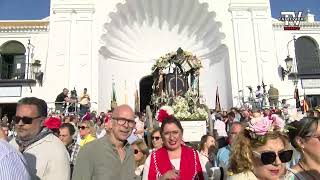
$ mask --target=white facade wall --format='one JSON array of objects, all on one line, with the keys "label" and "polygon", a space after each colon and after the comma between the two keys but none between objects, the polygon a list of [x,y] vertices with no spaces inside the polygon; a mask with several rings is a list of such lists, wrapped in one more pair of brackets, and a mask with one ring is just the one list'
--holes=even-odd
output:
[{"label": "white facade wall", "polygon": [[[283,31],[283,27],[280,27],[274,24],[274,34],[276,53],[277,64],[285,68],[287,67],[284,60],[287,56],[289,50],[289,55],[294,59],[294,63],[296,64],[295,51],[293,38],[295,37],[297,39],[300,37],[304,36],[312,38],[317,44],[319,49],[320,39],[320,22],[311,22],[306,26],[303,22],[301,25],[301,30],[297,31]],[[274,85],[279,88],[280,93],[286,98],[293,98],[294,90],[295,86],[292,81],[285,77],[285,81],[279,81]],[[297,85],[298,87],[300,96],[307,95],[320,95],[320,88],[302,89],[301,81],[299,81]],[[291,104],[294,104],[294,99],[291,99]],[[279,22],[275,20],[275,24],[279,24]],[[297,72],[296,66],[293,72]]]},{"label": "white facade wall", "polygon": [[[46,69],[46,64],[48,60],[48,31],[44,30],[36,30],[36,29],[31,31],[21,30],[12,30],[5,32],[4,31],[0,32],[0,46],[9,41],[15,40],[23,44],[26,50],[25,57],[26,55],[26,60],[27,62],[28,50],[28,41],[29,39],[32,46],[31,45],[30,51],[29,62],[32,63],[36,60],[40,60],[42,65],[40,69],[43,73]],[[21,95],[23,97],[33,96],[37,96],[38,97],[43,98],[46,96],[41,87],[40,88],[38,84],[34,87],[25,86],[22,86]],[[21,97],[0,97],[0,103],[14,103],[18,101]]]},{"label": "white facade wall", "polygon": [[[45,73],[43,87],[32,87],[33,93],[28,92],[29,87],[24,87],[22,96],[36,96],[44,99],[48,102],[53,102],[55,98],[65,87],[69,89],[77,88],[78,94],[86,87],[93,103],[93,109],[100,111],[105,111],[110,108],[110,104],[112,89],[112,81],[115,81],[118,104],[127,103],[134,106],[134,92],[139,86],[139,81],[144,77],[151,74],[151,68],[156,58],[180,47],[195,54],[202,59],[204,67],[201,71],[200,82],[200,91],[203,95],[203,99],[210,108],[214,108],[216,87],[219,87],[220,99],[223,108],[229,108],[238,104],[239,91],[243,91],[245,96],[250,95],[247,86],[252,86],[254,90],[262,81],[267,85],[274,84],[279,90],[281,95],[293,96],[293,84],[290,80],[281,81],[278,71],[278,65],[285,67],[284,60],[287,54],[286,46],[295,34],[297,38],[303,35],[312,36],[319,44],[320,40],[319,28],[310,28],[306,30],[290,32],[275,28],[274,29],[268,0],[257,0],[253,2],[249,0],[231,0],[227,1],[213,0],[178,0],[174,1],[114,0],[103,1],[99,0],[68,0],[62,1],[52,0],[51,4],[49,33],[0,33],[0,44],[9,40],[18,40],[26,46],[29,38],[35,47],[35,59],[40,59],[43,65],[41,70]],[[15,102],[21,98],[0,98],[0,103]],[[320,89],[314,89],[305,91],[312,94],[320,94]],[[294,51],[291,45],[289,51]]]}]

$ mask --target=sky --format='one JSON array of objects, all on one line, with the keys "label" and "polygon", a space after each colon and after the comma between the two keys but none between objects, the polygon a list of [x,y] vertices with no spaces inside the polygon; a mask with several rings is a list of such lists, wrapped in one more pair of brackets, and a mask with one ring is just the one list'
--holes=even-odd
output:
[{"label": "sky", "polygon": [[[0,0],[0,20],[18,20],[16,19],[24,20],[41,19],[49,16],[50,4],[50,0]],[[320,0],[270,0],[271,5],[272,17],[279,19],[281,11],[302,11],[307,12],[307,9],[309,9],[311,13],[315,14],[317,20],[320,20]]]}]

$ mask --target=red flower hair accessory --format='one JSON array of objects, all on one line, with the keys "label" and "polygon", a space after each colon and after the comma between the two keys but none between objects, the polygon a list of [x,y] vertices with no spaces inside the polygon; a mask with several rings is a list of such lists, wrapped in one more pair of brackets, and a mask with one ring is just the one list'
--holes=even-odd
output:
[{"label": "red flower hair accessory", "polygon": [[172,117],[174,113],[173,109],[169,106],[162,106],[157,113],[156,119],[160,122],[164,122],[162,121],[166,118]]},{"label": "red flower hair accessory", "polygon": [[50,117],[44,121],[44,125],[49,129],[59,129],[62,124],[61,120],[59,118],[55,117]]}]

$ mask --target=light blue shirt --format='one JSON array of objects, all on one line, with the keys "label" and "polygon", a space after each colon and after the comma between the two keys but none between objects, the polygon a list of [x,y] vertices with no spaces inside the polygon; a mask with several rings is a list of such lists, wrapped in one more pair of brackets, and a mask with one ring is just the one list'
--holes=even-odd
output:
[{"label": "light blue shirt", "polygon": [[288,163],[287,162],[287,167],[291,167],[290,168],[297,164],[299,161],[301,157],[301,154],[298,152],[300,151],[298,151],[291,145],[290,144],[292,151],[293,149],[293,153],[291,161]]},{"label": "light blue shirt", "polygon": [[30,176],[26,168],[26,162],[21,153],[16,150],[7,142],[3,140],[0,140],[0,180],[31,180]]},{"label": "light blue shirt", "polygon": [[231,151],[230,149],[230,145],[227,145],[227,146],[220,148],[217,153],[216,163],[218,167],[221,167],[228,168],[229,164],[229,159]]}]

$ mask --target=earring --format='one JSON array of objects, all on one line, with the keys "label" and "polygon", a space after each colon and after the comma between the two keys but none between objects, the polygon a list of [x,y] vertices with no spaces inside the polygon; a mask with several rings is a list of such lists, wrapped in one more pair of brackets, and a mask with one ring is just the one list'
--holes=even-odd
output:
[{"label": "earring", "polygon": [[304,146],[301,146],[302,153],[304,154],[305,153],[304,150]]}]

